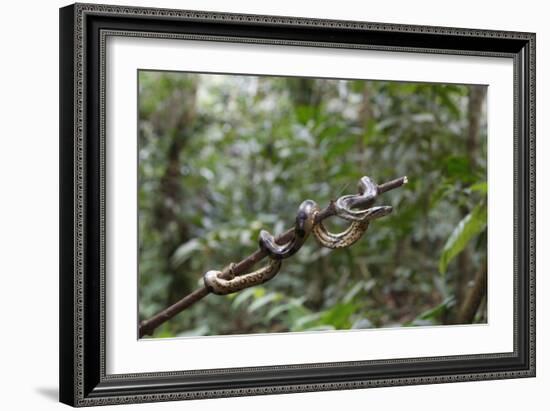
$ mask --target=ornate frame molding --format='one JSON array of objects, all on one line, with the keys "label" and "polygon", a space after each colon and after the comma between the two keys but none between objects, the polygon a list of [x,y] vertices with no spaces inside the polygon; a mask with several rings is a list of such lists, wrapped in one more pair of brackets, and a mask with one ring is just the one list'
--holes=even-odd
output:
[{"label": "ornate frame molding", "polygon": [[[82,406],[313,391],[527,377],[535,376],[535,35],[530,33],[285,17],[85,4],[78,4],[61,9],[60,51],[61,97],[61,131],[60,135],[61,165],[61,215],[60,370],[60,401],[76,406]],[[147,37],[340,48],[358,48],[376,50],[514,58],[514,185],[515,189],[514,248],[518,253],[514,259],[514,352],[478,355],[281,366],[116,375],[106,375],[105,370],[105,94],[105,50],[107,36]],[[238,385],[230,382],[232,376],[259,373],[275,374],[283,371],[297,375],[311,376],[311,383],[286,383],[267,385]],[[340,370],[381,365],[388,366],[387,376],[365,374],[362,378],[352,377],[344,381],[322,379],[322,370]],[[469,372],[416,375],[407,372],[405,366],[442,364],[474,364]],[[307,39],[310,28],[329,30],[351,40],[346,42]],[[389,35],[402,34],[410,43],[400,46],[366,41],[358,38],[358,33],[384,39]],[[207,377],[221,373],[228,379],[224,388],[210,388]],[[246,35],[221,33],[215,27],[222,24],[242,29]],[[146,31],[152,21],[166,23],[166,32]],[[205,33],[187,33],[185,23],[196,23]],[[105,28],[104,21],[122,20],[120,29]],[[266,32],[277,29],[278,38],[266,38]],[[142,386],[161,387],[160,392],[137,387]],[[95,111],[89,100],[99,101],[99,110]],[[174,27],[182,27],[182,32],[170,32]],[[496,361],[507,361],[505,369]],[[200,377],[203,385],[191,381]],[[126,27],[123,20],[134,22]],[[161,386],[168,379],[172,385]]]}]

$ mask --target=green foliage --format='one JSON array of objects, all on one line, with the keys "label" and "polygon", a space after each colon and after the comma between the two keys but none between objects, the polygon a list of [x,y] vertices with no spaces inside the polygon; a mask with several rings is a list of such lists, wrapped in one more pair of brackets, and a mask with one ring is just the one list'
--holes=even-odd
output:
[{"label": "green foliage", "polygon": [[487,225],[487,204],[484,202],[479,204],[465,217],[464,217],[454,229],[444,246],[439,262],[439,270],[442,275],[446,272],[449,262],[461,252],[466,247],[468,243],[485,229]]},{"label": "green foliage", "polygon": [[410,326],[413,325],[429,325],[440,324],[447,313],[454,307],[456,302],[454,297],[447,297],[443,302],[436,306],[427,310],[419,315],[415,320],[404,325]]},{"label": "green foliage", "polygon": [[[140,71],[139,84],[139,319],[146,319],[201,285],[203,273],[240,260],[256,249],[259,230],[266,229],[276,235],[292,225],[298,205],[308,197],[323,205],[343,194],[352,193],[359,178],[367,174],[380,183],[407,174],[410,184],[382,195],[376,204],[393,205],[394,213],[372,223],[365,237],[348,249],[331,251],[320,247],[311,238],[295,256],[284,262],[280,273],[268,283],[225,297],[210,295],[159,328],[153,337],[283,332],[451,323],[466,274],[455,257],[464,252],[472,272],[485,261],[486,246],[482,232],[486,224],[486,167],[486,131],[485,108],[480,113],[480,130],[472,143],[468,101],[472,86],[371,81],[217,75]],[[327,223],[332,230],[344,229],[347,223],[333,218]],[[482,311],[475,320],[484,323],[486,316]]]}]

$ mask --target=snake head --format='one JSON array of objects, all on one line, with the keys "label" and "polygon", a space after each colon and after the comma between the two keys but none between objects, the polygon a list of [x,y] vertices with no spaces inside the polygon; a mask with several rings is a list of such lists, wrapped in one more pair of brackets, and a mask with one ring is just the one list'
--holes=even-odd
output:
[{"label": "snake head", "polygon": [[360,195],[366,199],[374,199],[378,194],[378,186],[371,178],[367,176],[363,176],[360,180],[358,184],[358,191]]},{"label": "snake head", "polygon": [[393,209],[391,206],[378,206],[374,207],[368,208],[365,218],[367,221],[371,221],[385,216],[391,213]]}]

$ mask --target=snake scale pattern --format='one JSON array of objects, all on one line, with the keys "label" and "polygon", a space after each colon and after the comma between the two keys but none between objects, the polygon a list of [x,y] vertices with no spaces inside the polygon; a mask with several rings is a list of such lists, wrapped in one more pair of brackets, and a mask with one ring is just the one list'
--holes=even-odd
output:
[{"label": "snake scale pattern", "polygon": [[265,230],[261,230],[259,237],[259,247],[263,250],[273,259],[285,259],[296,253],[301,247],[306,240],[313,228],[315,223],[315,216],[319,206],[312,200],[305,200],[299,207],[295,222],[293,238],[285,244],[281,245],[277,244],[273,235]]},{"label": "snake scale pattern", "polygon": [[360,239],[368,228],[369,222],[354,222],[349,225],[347,229],[339,233],[330,233],[325,227],[321,221],[314,227],[313,232],[318,243],[324,247],[332,249],[336,249],[348,247]]},{"label": "snake scale pattern", "polygon": [[[274,277],[279,271],[283,260],[295,254],[301,247],[312,232],[319,244],[326,248],[335,249],[348,247],[358,241],[368,229],[370,221],[383,217],[392,212],[392,206],[382,206],[370,207],[378,195],[378,187],[369,177],[365,176],[360,179],[358,186],[358,194],[341,196],[334,204],[335,212],[338,217],[351,222],[347,229],[339,233],[330,233],[321,221],[316,223],[316,217],[320,211],[316,202],[312,200],[306,200],[300,206],[296,217],[293,238],[285,244],[277,244],[274,236],[265,230],[261,231],[259,237],[259,246],[269,256],[269,263],[253,272],[237,276],[233,274],[234,264],[232,263],[222,271],[210,270],[204,274],[203,279],[206,287],[215,294],[224,295],[240,291],[243,289],[265,283]],[[367,208],[353,209],[358,206],[366,206]]]},{"label": "snake scale pattern", "polygon": [[[352,221],[348,228],[342,232],[338,233],[332,233],[327,230],[322,222],[317,223],[313,228],[313,232],[319,244],[327,248],[336,249],[348,247],[358,241],[364,234],[368,228],[370,221],[387,215],[392,211],[392,207],[388,206],[381,206],[368,209],[368,213],[365,213],[361,221]],[[346,216],[340,216],[344,219],[347,219]]]},{"label": "snake scale pattern", "polygon": [[[222,271],[212,270],[209,271],[204,274],[204,282],[206,287],[213,293],[219,295],[225,295],[237,292],[247,288],[261,284],[270,280],[279,272],[281,265],[281,260],[270,259],[269,264],[253,272],[238,276],[234,276],[233,271],[234,263],[230,264],[229,267]],[[229,278],[227,279],[222,278],[226,272],[229,272]]]}]

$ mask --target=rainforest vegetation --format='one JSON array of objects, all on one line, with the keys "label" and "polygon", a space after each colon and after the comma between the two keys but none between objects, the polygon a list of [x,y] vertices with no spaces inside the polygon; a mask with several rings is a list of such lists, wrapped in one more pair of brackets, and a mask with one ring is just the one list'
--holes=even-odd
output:
[{"label": "rainforest vegetation", "polygon": [[[277,234],[292,226],[299,203],[309,198],[324,206],[339,195],[353,193],[361,176],[368,175],[379,184],[406,175],[410,183],[378,197],[376,205],[393,205],[393,213],[372,223],[364,237],[351,247],[340,250],[321,248],[312,237],[295,256],[284,261],[280,274],[267,283],[227,296],[209,295],[156,329],[152,337],[259,333],[413,326],[486,322],[487,242],[487,139],[485,87],[464,85],[184,73],[139,71],[139,320],[147,319],[202,285],[202,274],[240,260],[256,250],[261,228]],[[327,225],[334,231],[346,227],[334,218]]]}]

